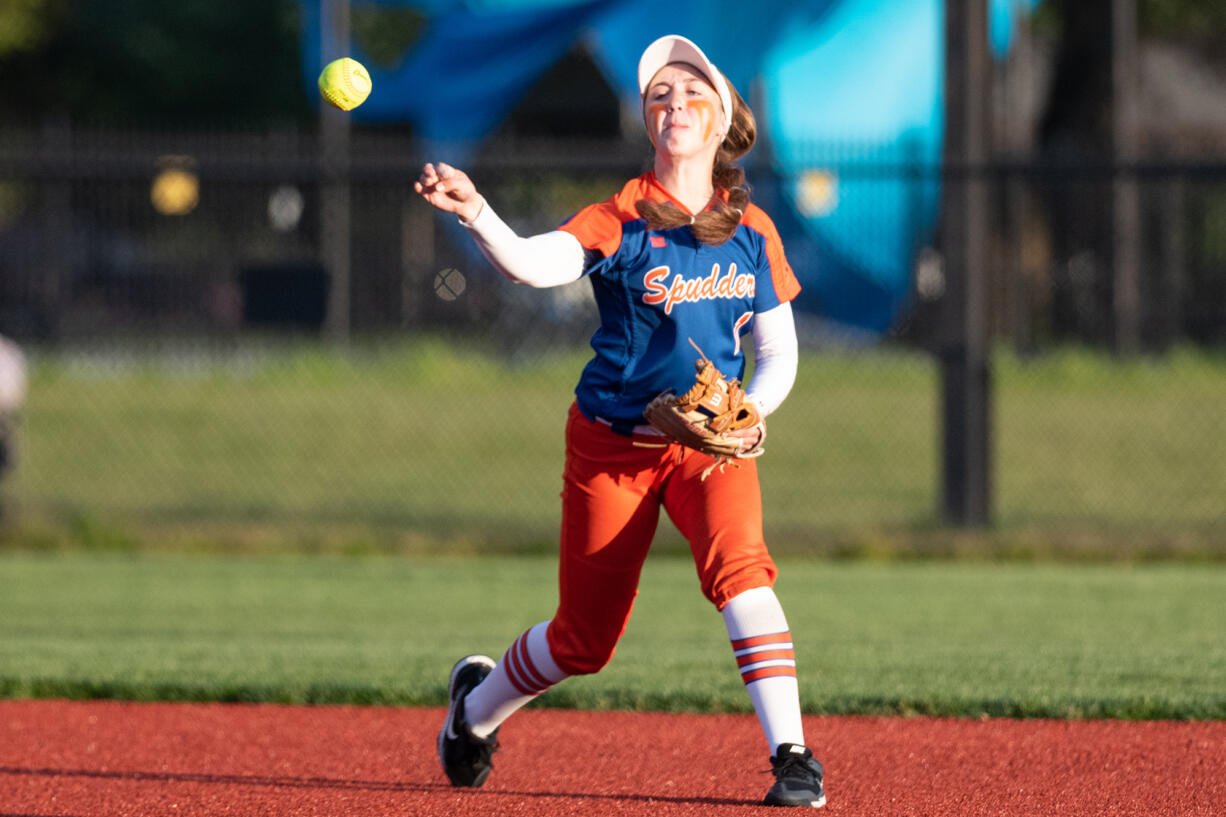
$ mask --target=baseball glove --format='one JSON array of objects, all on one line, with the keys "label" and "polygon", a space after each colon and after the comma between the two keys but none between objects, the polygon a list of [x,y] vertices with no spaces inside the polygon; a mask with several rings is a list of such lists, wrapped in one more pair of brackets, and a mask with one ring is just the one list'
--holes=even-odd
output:
[{"label": "baseball glove", "polygon": [[[715,462],[704,471],[701,477],[704,481],[717,466],[720,470],[730,462],[735,465],[734,460],[759,456],[763,453],[762,444],[766,433],[764,421],[757,407],[747,399],[738,379],[727,380],[691,339],[700,356],[695,365],[697,374],[694,385],[684,395],[675,395],[672,390],[665,391],[652,400],[645,409],[644,416],[651,425],[675,441],[716,458]],[[750,428],[760,431],[757,443],[749,450],[741,450],[745,438],[729,433]]]}]

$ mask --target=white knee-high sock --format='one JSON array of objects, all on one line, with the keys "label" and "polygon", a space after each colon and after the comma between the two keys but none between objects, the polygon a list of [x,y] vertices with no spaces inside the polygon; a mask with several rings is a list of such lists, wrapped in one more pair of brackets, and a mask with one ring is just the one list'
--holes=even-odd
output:
[{"label": "white knee-high sock", "polygon": [[726,604],[722,613],[740,671],[772,755],[781,743],[805,745],[792,640],[784,612],[772,588],[760,587],[741,593]]},{"label": "white knee-high sock", "polygon": [[464,698],[465,718],[473,735],[484,738],[501,725],[510,715],[554,685],[569,676],[558,668],[552,657],[547,644],[546,633],[549,622],[542,622],[525,631],[507,650],[488,676]]}]

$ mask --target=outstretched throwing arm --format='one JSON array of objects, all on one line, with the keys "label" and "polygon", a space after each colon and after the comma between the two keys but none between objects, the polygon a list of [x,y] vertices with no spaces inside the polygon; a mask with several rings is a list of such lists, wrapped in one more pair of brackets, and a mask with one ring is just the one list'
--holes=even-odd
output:
[{"label": "outstretched throwing arm", "polygon": [[577,280],[583,274],[585,259],[583,248],[572,234],[557,230],[525,238],[515,233],[490,207],[466,173],[439,161],[425,164],[414,188],[428,203],[442,211],[456,214],[483,254],[500,273],[511,281],[537,287],[551,287]]}]

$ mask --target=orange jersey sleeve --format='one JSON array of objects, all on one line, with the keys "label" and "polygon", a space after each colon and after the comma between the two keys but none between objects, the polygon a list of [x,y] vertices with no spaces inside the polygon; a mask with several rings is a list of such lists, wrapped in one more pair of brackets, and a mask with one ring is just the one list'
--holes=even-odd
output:
[{"label": "orange jersey sleeve", "polygon": [[635,202],[652,194],[647,175],[628,181],[618,193],[606,200],[583,208],[559,228],[574,235],[585,249],[600,251],[605,258],[611,257],[621,245],[623,223],[640,218],[634,206]]},{"label": "orange jersey sleeve", "polygon": [[772,282],[780,303],[791,301],[799,294],[801,287],[797,278],[786,257],[782,241],[773,222],[763,210],[751,203],[748,208],[741,223],[761,234],[765,239],[765,249]]},{"label": "orange jersey sleeve", "polygon": [[621,243],[623,221],[613,200],[587,205],[558,229],[573,234],[585,249],[599,251],[605,258],[615,254]]}]

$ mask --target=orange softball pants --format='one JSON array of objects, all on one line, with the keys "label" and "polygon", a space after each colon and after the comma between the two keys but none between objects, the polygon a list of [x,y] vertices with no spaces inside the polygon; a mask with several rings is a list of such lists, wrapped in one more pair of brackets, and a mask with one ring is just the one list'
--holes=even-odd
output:
[{"label": "orange softball pants", "polygon": [[713,458],[675,443],[662,445],[662,437],[636,434],[628,436],[614,432],[607,423],[586,419],[573,404],[567,421],[559,567],[560,605],[546,632],[550,651],[558,668],[570,675],[595,673],[609,662],[628,622],[638,590],[639,577],[657,527],[661,506],[689,543],[703,593],[719,610],[732,598],[749,589],[773,585],[778,572],[763,538],[761,495],[755,459],[742,460],[715,471],[704,481],[699,477]]}]

